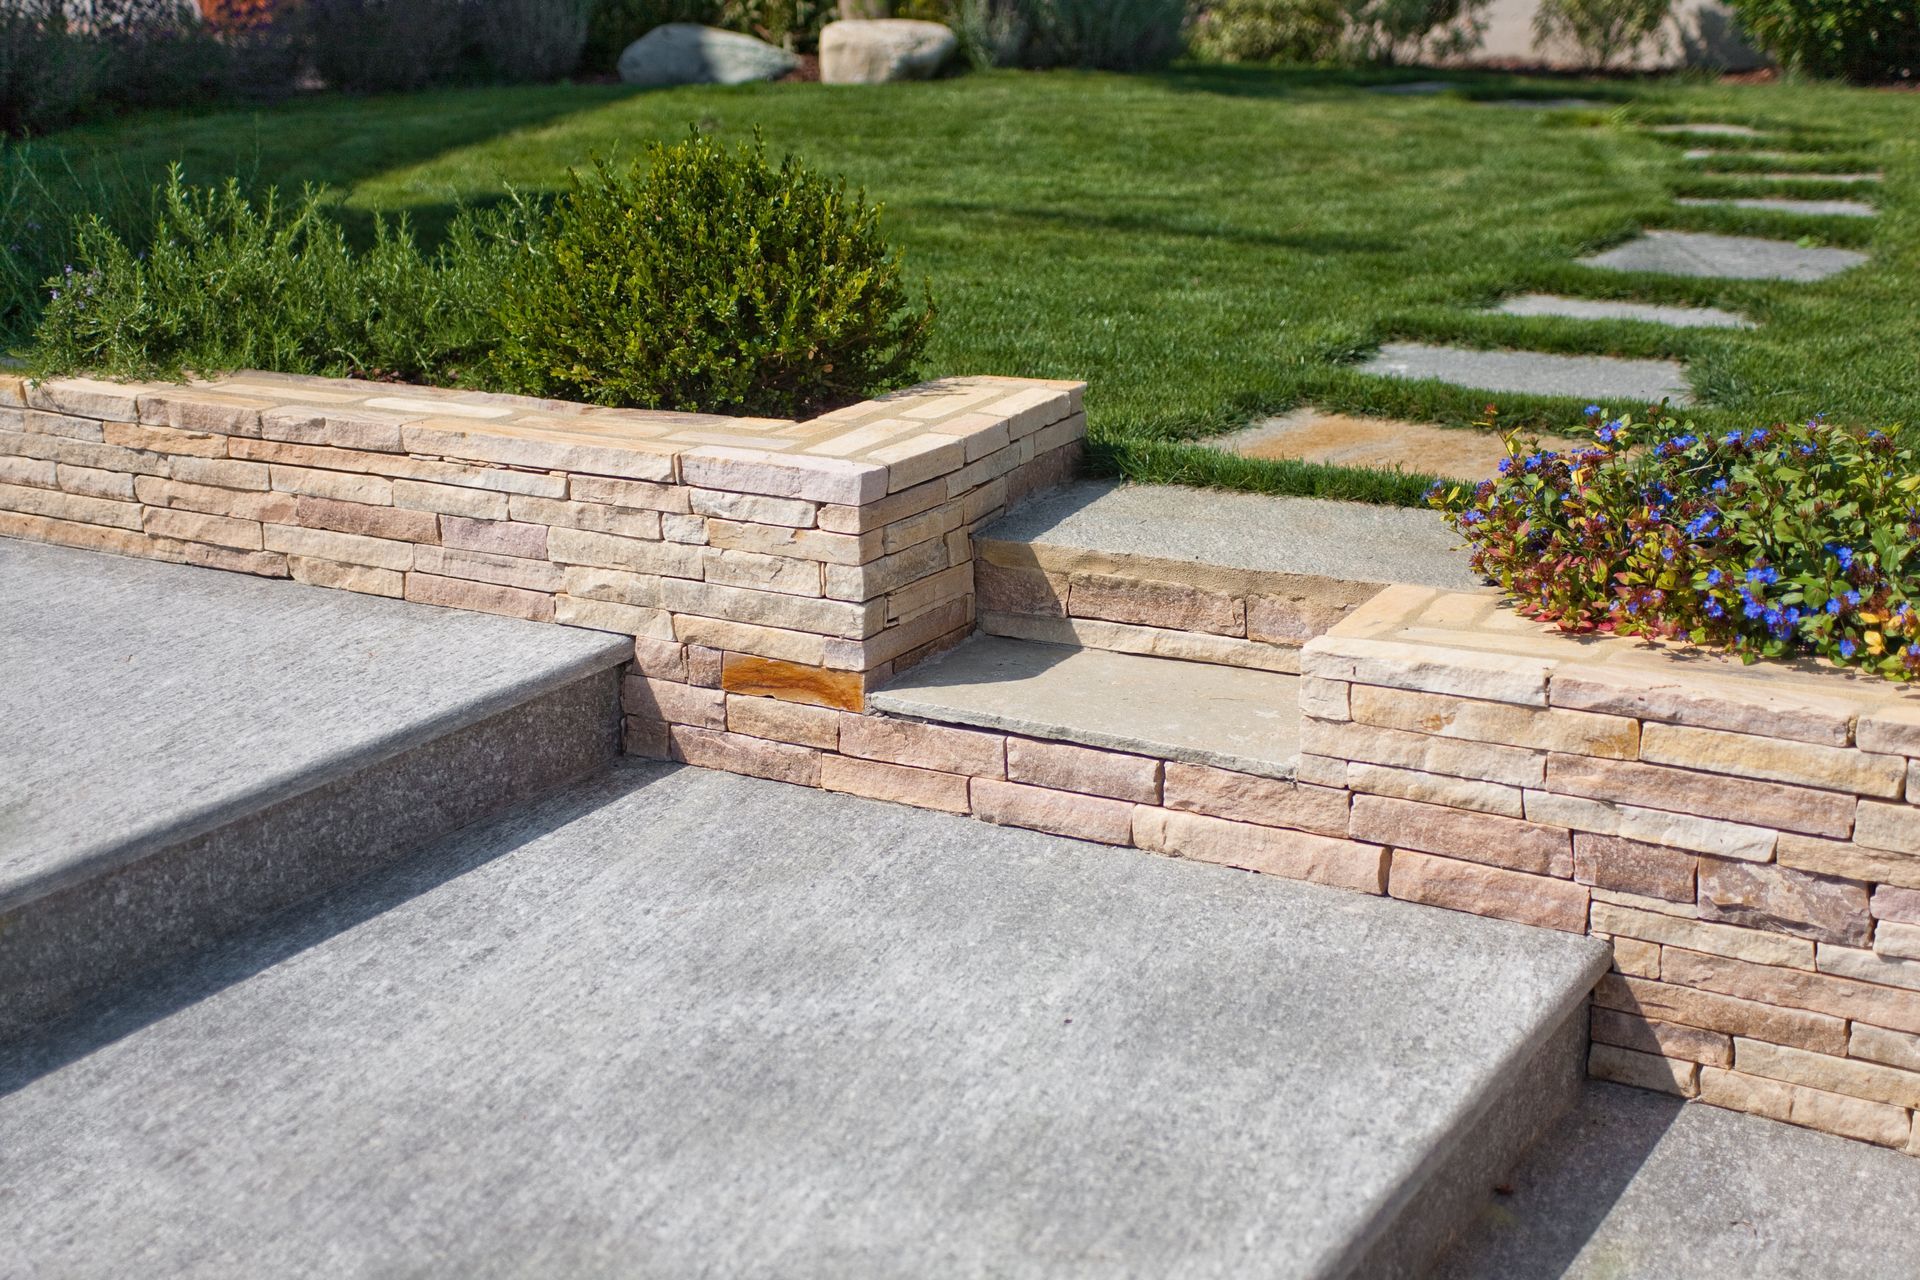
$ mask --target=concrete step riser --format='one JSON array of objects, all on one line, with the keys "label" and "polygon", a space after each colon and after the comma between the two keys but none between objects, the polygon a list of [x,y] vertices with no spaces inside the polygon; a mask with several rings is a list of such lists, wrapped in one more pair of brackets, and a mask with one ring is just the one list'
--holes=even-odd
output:
[{"label": "concrete step riser", "polygon": [[468,724],[218,826],[134,854],[117,868],[11,906],[0,917],[0,1043],[106,993],[156,963],[209,944],[294,903],[353,880],[463,826],[539,796],[611,764],[618,754],[618,672],[610,668],[583,676],[476,723]]}]

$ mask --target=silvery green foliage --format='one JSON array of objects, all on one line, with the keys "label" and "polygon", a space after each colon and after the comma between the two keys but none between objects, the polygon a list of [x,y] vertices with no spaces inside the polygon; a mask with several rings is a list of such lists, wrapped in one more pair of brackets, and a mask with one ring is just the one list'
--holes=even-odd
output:
[{"label": "silvery green foliage", "polygon": [[1348,0],[1348,45],[1350,56],[1361,62],[1392,64],[1459,55],[1478,46],[1486,28],[1484,12],[1491,0]]},{"label": "silvery green foliage", "polygon": [[977,65],[1047,67],[1064,66],[1118,70],[1135,70],[1165,65],[1180,52],[1190,9],[1186,0],[961,0],[955,24],[968,57]]},{"label": "silvery green foliage", "polygon": [[1672,7],[1672,0],[1542,0],[1532,23],[1536,42],[1544,46],[1569,46],[1580,53],[1588,67],[1604,69],[1643,46],[1655,53],[1665,49],[1667,41],[1665,29]]}]

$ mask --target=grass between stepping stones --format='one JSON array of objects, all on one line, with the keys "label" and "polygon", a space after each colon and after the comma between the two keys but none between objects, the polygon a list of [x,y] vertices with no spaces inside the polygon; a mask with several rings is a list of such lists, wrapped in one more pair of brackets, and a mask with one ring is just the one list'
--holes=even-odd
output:
[{"label": "grass between stepping stones", "polygon": [[[558,190],[568,168],[683,134],[690,121],[734,139],[762,127],[772,147],[844,176],[887,206],[886,229],[942,305],[927,371],[1086,378],[1097,463],[1132,478],[1405,504],[1419,500],[1417,477],[1227,457],[1200,442],[1300,404],[1465,426],[1482,419],[1490,396],[1467,389],[1362,377],[1349,368],[1387,340],[1410,339],[1685,360],[1706,405],[1689,414],[1709,430],[1827,412],[1848,422],[1920,424],[1920,117],[1920,96],[1808,84],[1531,80],[1494,74],[1449,75],[1460,92],[1430,96],[1369,93],[1385,75],[1329,71],[1179,68],[1158,75],[992,73],[921,84],[857,87],[794,84],[637,92],[607,85],[500,87],[368,99],[317,95],[268,109],[153,115],[87,126],[39,143],[77,167],[156,176],[176,158],[203,184],[235,171],[259,184],[328,183],[355,235],[368,236],[374,213],[408,213],[424,240],[436,239],[459,204],[497,200],[506,188]],[[1814,285],[1623,276],[1579,267],[1573,260],[1649,225],[1800,237],[1872,250],[1872,265]],[[1641,123],[1686,119],[1750,123],[1765,139],[1712,138],[1729,155],[1787,147],[1797,159],[1751,159],[1754,171],[1885,169],[1878,220],[1796,220],[1759,212],[1675,208],[1671,195],[1748,159],[1683,160],[1695,137],[1651,134]],[[1502,296],[1528,291],[1724,307],[1761,323],[1743,333],[1469,314]],[[1580,421],[1581,400],[1499,395],[1502,423],[1567,431]],[[1486,109],[1471,99],[1527,94],[1600,99],[1602,108],[1542,112]]]}]

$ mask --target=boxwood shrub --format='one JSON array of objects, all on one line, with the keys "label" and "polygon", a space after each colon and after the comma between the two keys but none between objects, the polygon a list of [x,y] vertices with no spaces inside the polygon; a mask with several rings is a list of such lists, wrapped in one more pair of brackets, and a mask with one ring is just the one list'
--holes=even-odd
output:
[{"label": "boxwood shrub", "polygon": [[1512,440],[1497,477],[1472,486],[1437,484],[1428,496],[1467,540],[1474,567],[1509,591],[1522,612],[1572,631],[1606,631],[1727,648],[1747,660],[1815,656],[1905,681],[1920,673],[1920,518],[1914,452],[1888,433],[1815,421],[1704,435],[1669,418],[1647,423],[1605,416],[1597,407],[1590,410],[1596,444],[1563,453]]}]

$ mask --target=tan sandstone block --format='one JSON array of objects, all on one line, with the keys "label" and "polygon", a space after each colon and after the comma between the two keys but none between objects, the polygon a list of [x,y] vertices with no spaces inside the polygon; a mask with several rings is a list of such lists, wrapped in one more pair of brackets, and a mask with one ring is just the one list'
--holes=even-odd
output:
[{"label": "tan sandstone block", "polygon": [[1523,817],[1523,792],[1521,788],[1358,762],[1344,767],[1344,782],[1347,789],[1357,793],[1382,796],[1513,818]]},{"label": "tan sandstone block", "polygon": [[981,559],[975,563],[975,583],[980,609],[987,611],[1064,618],[1067,609],[1068,581],[1066,575],[1050,574],[1036,568],[1012,568]]},{"label": "tan sandstone block", "polygon": [[563,625],[606,631],[631,636],[667,640],[674,638],[671,616],[665,610],[630,606],[617,603],[559,595],[553,600],[553,621]]},{"label": "tan sandstone block", "polygon": [[1865,882],[1877,882],[1898,887],[1920,889],[1920,858],[1912,854],[1863,847],[1859,844],[1841,840],[1824,840],[1782,832],[1778,840],[1777,859],[1781,865],[1819,874]]},{"label": "tan sandstone block", "polygon": [[1330,722],[1307,717],[1302,722],[1301,743],[1303,752],[1404,769],[1498,783],[1507,786],[1539,788],[1544,781],[1546,756],[1542,753],[1345,722]]},{"label": "tan sandstone block", "polygon": [[1920,1072],[1920,1036],[1887,1030],[1862,1023],[1855,1023],[1851,1025],[1846,1053],[1851,1058],[1879,1063],[1913,1072]]},{"label": "tan sandstone block", "polygon": [[1920,758],[1920,708],[1908,703],[1893,703],[1861,712],[1855,727],[1855,744],[1863,751],[1895,754]]},{"label": "tan sandstone block", "polygon": [[883,539],[879,531],[855,535],[843,535],[815,529],[804,529],[709,519],[707,528],[709,544],[718,548],[816,561],[831,565],[858,566],[880,558]]},{"label": "tan sandstone block", "polygon": [[[45,467],[46,483],[67,492],[85,496],[117,501],[131,501],[136,498],[135,480],[150,478],[99,469],[21,459],[27,467]],[[0,479],[5,479],[7,459],[0,459]]]},{"label": "tan sandstone block", "polygon": [[1613,970],[1624,975],[1650,979],[1658,979],[1660,947],[1656,944],[1628,938],[1612,938],[1611,942]]},{"label": "tan sandstone block", "polygon": [[1639,743],[1639,724],[1631,719],[1579,711],[1555,710],[1356,684],[1351,695],[1351,717],[1359,722],[1396,729],[1539,750],[1548,750],[1619,759],[1633,759]]},{"label": "tan sandstone block", "polygon": [[352,502],[373,506],[392,505],[393,481],[387,477],[278,465],[270,466],[271,487],[277,491],[344,502]]},{"label": "tan sandstone block", "polygon": [[1580,883],[1688,904],[1695,901],[1697,858],[1693,853],[1621,837],[1581,832],[1573,836],[1574,878]]},{"label": "tan sandstone block", "polygon": [[305,527],[391,540],[421,543],[437,543],[440,538],[440,517],[429,511],[410,510],[305,496],[298,498],[297,519]]},{"label": "tan sandstone block", "polygon": [[1073,616],[1238,637],[1246,636],[1245,603],[1241,598],[1184,584],[1097,574],[1077,573],[1070,575],[1067,611]]},{"label": "tan sandstone block", "polygon": [[1735,822],[1827,836],[1846,836],[1853,828],[1855,800],[1851,796],[1770,782],[1761,782],[1651,764],[1554,753],[1547,760],[1546,789],[1553,792]]},{"label": "tan sandstone block", "polygon": [[[51,459],[37,459],[0,455],[0,484],[44,488],[59,487],[57,477],[59,465]],[[78,467],[70,469],[86,475],[120,476],[120,473]],[[69,486],[68,491],[90,496],[113,497],[118,495],[108,494],[87,494],[81,487]],[[127,480],[130,489],[131,477],[121,477]]]},{"label": "tan sandstone block", "polygon": [[622,750],[624,754],[638,758],[656,760],[668,760],[672,758],[669,728],[665,723],[629,717],[623,719],[623,733]]},{"label": "tan sandstone block", "polygon": [[1338,625],[1372,588],[1364,586],[1358,590],[1317,595],[1304,593],[1293,595],[1250,595],[1246,601],[1247,636],[1257,641],[1294,646],[1302,645]]},{"label": "tan sandstone block", "polygon": [[673,453],[652,443],[630,442],[609,446],[610,437],[556,432],[535,434],[502,434],[453,418],[432,418],[402,426],[402,440],[407,453],[533,469],[591,473],[619,478],[667,483],[675,479]]},{"label": "tan sandstone block", "polygon": [[1672,1059],[1596,1042],[1591,1048],[1589,1056],[1589,1072],[1595,1078],[1690,1098],[1697,1094],[1700,1068],[1697,1063]]},{"label": "tan sandstone block", "polygon": [[1870,903],[1871,914],[1878,919],[1913,925],[1920,925],[1920,890],[1881,884],[1873,893]]},{"label": "tan sandstone block", "polygon": [[292,494],[251,490],[236,490],[167,480],[159,477],[133,476],[137,496],[150,506],[173,508],[264,523],[292,523],[297,519],[299,498]]},{"label": "tan sandstone block", "polygon": [[411,569],[414,561],[414,544],[351,535],[287,525],[265,524],[262,528],[264,549],[296,556],[401,571]]},{"label": "tan sandstone block", "polygon": [[1350,692],[1352,687],[1348,683],[1306,676],[1299,683],[1299,703],[1302,714],[1328,721],[1346,721],[1351,719]]},{"label": "tan sandstone block", "polygon": [[965,776],[838,755],[827,755],[821,761],[821,785],[825,789],[923,808],[963,814],[970,811],[968,780]]},{"label": "tan sandstone block", "polygon": [[98,499],[49,489],[26,486],[0,485],[0,509],[52,519],[137,531],[143,528],[142,508],[138,503]]},{"label": "tan sandstone block", "polygon": [[707,557],[705,564],[705,580],[715,584],[810,597],[823,595],[823,576],[821,563],[733,550],[716,550]]},{"label": "tan sandstone block", "polygon": [[1658,1021],[1596,1006],[1591,1012],[1590,1025],[1593,1041],[1662,1057],[1722,1067],[1733,1064],[1733,1040],[1728,1036],[1681,1024]]},{"label": "tan sandstone block", "polygon": [[1885,986],[1823,972],[1813,973],[1800,969],[1762,965],[1670,946],[1662,953],[1662,981],[1697,987],[1731,996],[1867,1022],[1895,1030],[1920,1033],[1920,992]]},{"label": "tan sandstone block", "polygon": [[412,571],[407,576],[404,598],[415,602],[545,622],[554,621],[554,601],[551,595],[514,588],[441,577]]},{"label": "tan sandstone block", "polygon": [[[677,614],[673,621],[675,637],[684,644],[704,646],[728,653],[767,658],[804,667],[823,667],[827,657],[827,638],[815,634],[783,630],[724,620]],[[760,692],[755,689],[741,688],[738,693]]]},{"label": "tan sandstone block", "polygon": [[1547,704],[1547,676],[1556,664],[1553,660],[1440,648],[1436,646],[1330,635],[1315,639],[1307,645],[1301,672],[1305,674],[1371,685],[1542,707]]},{"label": "tan sandstone block", "polygon": [[672,759],[686,764],[810,787],[820,786],[821,754],[811,749],[750,737],[680,725],[672,725],[667,728]]},{"label": "tan sandstone block", "polygon": [[1920,1107],[1920,1074],[1889,1066],[1822,1054],[1743,1038],[1735,1040],[1736,1069],[1746,1074],[1775,1079],[1817,1090],[1909,1108]]},{"label": "tan sandstone block", "polygon": [[[971,783],[971,803],[973,815],[991,823],[1027,828],[1078,839],[1116,845],[1130,845],[1134,806],[1125,802],[1000,781],[986,777],[975,777]],[[848,732],[848,722],[842,722],[843,750]]]},{"label": "tan sandstone block", "polygon": [[687,683],[686,647],[680,644],[643,637],[635,637],[633,670],[643,675],[679,683]]},{"label": "tan sandstone block", "polygon": [[1842,747],[1849,744],[1857,704],[1851,700],[1778,687],[1755,681],[1668,676],[1637,668],[1617,668],[1569,664],[1554,672],[1551,698],[1555,706],[1627,716],[1646,721],[1658,721]]},{"label": "tan sandstone block", "polygon": [[1780,1082],[1744,1075],[1732,1070],[1709,1067],[1700,1071],[1698,1099],[1710,1105],[1760,1116],[1782,1122],[1791,1121],[1793,1087]]},{"label": "tan sandstone block", "polygon": [[1859,795],[1897,797],[1902,794],[1907,766],[1905,757],[1873,754],[1851,749],[1782,740],[1768,736],[1650,723],[1643,732],[1640,756],[1645,761],[1733,775],[1851,792]]},{"label": "tan sandstone block", "polygon": [[1300,784],[1211,767],[1169,762],[1165,767],[1163,795],[1166,808],[1261,825],[1308,831],[1327,836],[1343,837],[1349,835],[1349,796],[1341,790]]},{"label": "tan sandstone block", "polygon": [[169,508],[145,507],[144,512],[145,530],[151,536],[198,542],[244,550],[261,550],[263,546],[262,526],[258,522]]},{"label": "tan sandstone block", "polygon": [[680,476],[689,487],[804,500],[812,502],[856,506],[884,498],[888,489],[887,467],[837,458],[769,454],[753,450],[711,446],[690,450],[679,457]]},{"label": "tan sandstone block", "polygon": [[105,440],[105,424],[97,420],[36,411],[19,412],[15,411],[0,415],[0,421],[33,435],[57,437],[80,442],[99,444]]},{"label": "tan sandstone block", "polygon": [[842,718],[839,747],[844,754],[943,772],[995,779],[1005,778],[1006,738],[1002,735],[849,713]]},{"label": "tan sandstone block", "polygon": [[1570,882],[1405,849],[1393,853],[1388,891],[1394,898],[1577,933],[1587,932],[1588,889]]},{"label": "tan sandstone block", "polygon": [[725,655],[722,651],[699,645],[687,645],[685,649],[685,659],[689,683],[706,688],[721,688],[723,684],[723,674]]},{"label": "tan sandstone block", "polygon": [[1699,867],[1698,900],[1704,918],[1850,946],[1867,946],[1871,930],[1868,893],[1864,885],[1810,874],[1781,866],[1701,858]]},{"label": "tan sandstone block", "polygon": [[1907,1146],[1912,1130],[1911,1112],[1889,1105],[1842,1096],[1799,1086],[1793,1086],[1790,1122],[1797,1125],[1894,1148]]},{"label": "tan sandstone block", "polygon": [[401,572],[357,564],[349,564],[302,556],[288,556],[289,572],[294,581],[310,585],[391,598],[401,598],[404,593],[404,576]]},{"label": "tan sandstone block", "polygon": [[1337,758],[1304,753],[1296,758],[1295,781],[1305,785],[1325,786],[1340,789],[1347,787],[1348,762]]},{"label": "tan sandstone block", "polygon": [[1160,803],[1163,762],[1146,758],[1066,744],[1011,737],[1006,741],[1006,776],[1010,780],[1037,786],[1147,804]]},{"label": "tan sandstone block", "polygon": [[540,492],[539,496],[556,497],[565,496],[580,502],[594,502],[636,509],[654,510],[669,514],[687,514],[690,509],[690,493],[684,486],[586,475],[570,476],[562,492]]},{"label": "tan sandstone block", "polygon": [[1824,942],[1817,945],[1817,968],[1822,972],[1909,991],[1920,992],[1920,961],[1884,956],[1867,949],[1843,947]]},{"label": "tan sandstone block", "polygon": [[542,525],[584,530],[627,538],[658,540],[662,537],[662,514],[652,510],[633,510],[600,504],[568,501],[525,495],[510,495],[509,500],[509,519],[525,525]]},{"label": "tan sandstone block", "polygon": [[1134,810],[1133,838],[1138,847],[1175,856],[1378,895],[1386,892],[1390,854],[1380,846],[1297,831],[1247,824],[1214,817],[1143,806]]},{"label": "tan sandstone block", "polygon": [[[838,752],[840,716],[833,710],[765,697],[733,695],[726,699],[726,728],[733,733],[816,748],[829,752]],[[822,783],[832,790],[832,783]]]},{"label": "tan sandstone block", "polygon": [[228,455],[227,437],[220,434],[177,430],[172,428],[140,425],[133,423],[108,421],[102,424],[102,442],[112,446],[165,454],[182,454],[211,458],[224,458]]},{"label": "tan sandstone block", "polygon": [[1517,819],[1371,795],[1356,795],[1352,802],[1350,834],[1355,838],[1401,849],[1412,849],[1562,879],[1572,876],[1572,853],[1569,833],[1564,829],[1530,823]]},{"label": "tan sandstone block", "polygon": [[475,552],[422,544],[416,548],[414,568],[424,573],[551,593],[566,589],[566,576],[560,567],[545,561]]},{"label": "tan sandstone block", "polygon": [[153,543],[156,557],[202,567],[274,578],[289,577],[288,558],[278,553],[237,549],[191,542],[179,542],[157,538]]},{"label": "tan sandstone block", "polygon": [[1692,920],[1656,912],[1635,910],[1596,900],[1592,905],[1591,920],[1595,931],[1754,962],[1758,964],[1809,969],[1814,968],[1814,944],[1804,939],[1790,938],[1758,930]]},{"label": "tan sandstone block", "polygon": [[715,517],[748,523],[806,528],[814,527],[818,523],[819,504],[809,501],[703,489],[691,489],[686,492],[691,513],[700,516]]},{"label": "tan sandstone block", "polygon": [[1772,859],[1779,835],[1771,829],[1748,826],[1664,811],[1533,790],[1525,791],[1524,802],[1528,820],[1606,836],[1617,836],[1646,843],[1725,857],[1764,861]]},{"label": "tan sandstone block", "polygon": [[509,514],[509,495],[482,489],[407,480],[395,480],[392,489],[392,500],[395,507],[410,510],[450,515],[477,520],[506,520]]},{"label": "tan sandstone block", "polygon": [[679,578],[665,578],[661,583],[663,605],[676,613],[729,619],[738,622],[858,640],[876,633],[884,626],[884,603],[864,604],[728,586]]},{"label": "tan sandstone block", "polygon": [[1848,1023],[1842,1018],[1725,995],[1671,982],[1646,980],[1640,977],[1608,975],[1598,985],[1593,998],[1598,1005],[1668,1022],[1676,1022],[1730,1035],[1770,1041],[1818,1052],[1845,1053],[1848,1041]]},{"label": "tan sandstone block", "polygon": [[932,542],[909,548],[902,552],[881,557],[859,566],[827,564],[824,571],[824,592],[834,599],[853,601],[870,600],[947,569],[952,563],[948,549],[943,542]]},{"label": "tan sandstone block", "polygon": [[[1920,806],[1862,801],[1859,806],[1857,821],[1852,833],[1854,842],[1875,849],[1920,856]],[[1846,832],[1819,832],[1814,834],[1842,835]]]},{"label": "tan sandstone block", "polygon": [[266,408],[258,414],[258,430],[237,433],[249,435],[257,434],[264,439],[318,446],[334,446],[359,450],[392,453],[403,452],[402,425],[420,415],[409,415],[356,406],[301,404]]},{"label": "tan sandstone block", "polygon": [[28,540],[144,558],[153,558],[156,544],[143,533],[128,530],[53,519],[41,516],[0,510],[0,536],[21,538]]},{"label": "tan sandstone block", "polygon": [[1920,926],[1903,924],[1882,920],[1874,927],[1872,945],[1876,954],[1884,958],[1920,961]]},{"label": "tan sandstone block", "polygon": [[721,691],[629,674],[622,681],[622,698],[625,715],[715,730],[728,728],[728,713],[725,696]]},{"label": "tan sandstone block", "polygon": [[266,491],[270,489],[270,468],[263,463],[229,459],[215,459],[181,456],[174,456],[169,463],[172,478],[178,482],[233,490]]},{"label": "tan sandstone block", "polygon": [[729,652],[725,656],[720,685],[731,693],[782,700],[787,702],[857,712],[864,707],[864,679],[857,673],[831,670],[818,666]]},{"label": "tan sandstone block", "polygon": [[[439,520],[440,540],[444,545],[461,549],[525,558],[563,560],[554,546],[562,537],[597,538],[603,535],[584,534],[569,530],[555,530],[550,533],[546,527],[515,522],[472,520],[454,516],[441,516]],[[624,539],[608,538],[608,542],[618,542],[630,547],[649,547],[647,543]],[[635,568],[632,564],[613,563],[606,567]],[[600,563],[591,559],[581,563]]]}]

